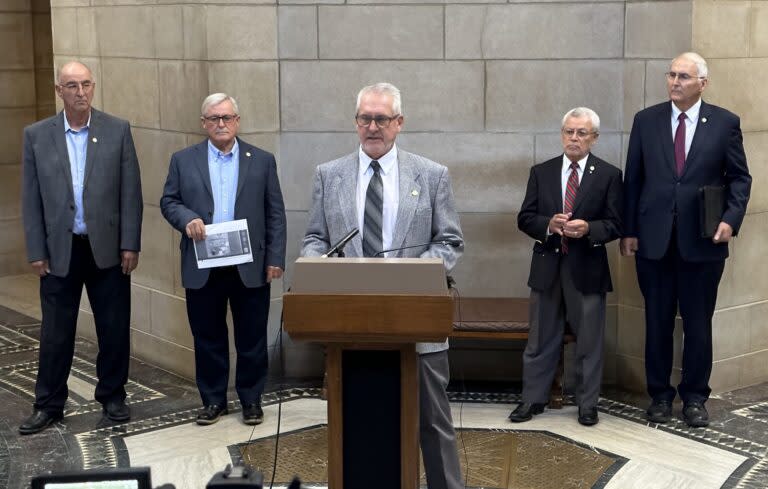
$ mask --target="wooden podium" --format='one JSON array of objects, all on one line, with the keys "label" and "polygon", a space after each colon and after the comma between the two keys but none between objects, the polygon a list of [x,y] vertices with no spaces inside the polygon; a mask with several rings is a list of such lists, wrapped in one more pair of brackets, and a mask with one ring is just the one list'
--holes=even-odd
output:
[{"label": "wooden podium", "polygon": [[417,489],[419,485],[418,394],[418,358],[414,343],[424,341],[444,341],[452,329],[452,301],[447,289],[444,266],[441,259],[389,258],[300,258],[296,261],[291,290],[283,296],[284,327],[293,339],[327,343],[328,413],[328,489]]}]

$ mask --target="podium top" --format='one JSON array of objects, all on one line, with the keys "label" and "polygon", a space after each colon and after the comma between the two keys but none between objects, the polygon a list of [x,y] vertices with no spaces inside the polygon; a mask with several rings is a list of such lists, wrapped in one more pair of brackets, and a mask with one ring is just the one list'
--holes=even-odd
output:
[{"label": "podium top", "polygon": [[335,258],[303,257],[296,260],[290,292],[304,294],[393,294],[416,295],[447,295],[446,272],[441,258]]}]

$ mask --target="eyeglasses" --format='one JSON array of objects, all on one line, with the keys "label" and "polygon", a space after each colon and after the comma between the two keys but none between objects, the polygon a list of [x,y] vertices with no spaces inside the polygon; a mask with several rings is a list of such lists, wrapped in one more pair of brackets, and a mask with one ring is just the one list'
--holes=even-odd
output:
[{"label": "eyeglasses", "polygon": [[581,129],[578,130],[574,129],[561,129],[562,134],[570,138],[575,135],[578,139],[584,139],[593,134],[598,133],[595,131],[588,131]]},{"label": "eyeglasses", "polygon": [[686,82],[695,79],[703,79],[707,77],[693,76],[689,74],[685,73],[670,72],[665,73],[666,78],[670,81],[677,79],[682,82]]},{"label": "eyeglasses", "polygon": [[95,85],[95,83],[91,81],[87,80],[79,83],[77,82],[69,82],[65,84],[59,84],[58,86],[65,90],[72,92],[77,92],[81,87],[84,92],[90,91]]},{"label": "eyeglasses", "polygon": [[373,120],[378,128],[383,129],[389,127],[392,121],[401,116],[395,115],[391,117],[385,116],[375,116],[375,117],[368,115],[355,115],[355,121],[359,127],[368,127]]},{"label": "eyeglasses", "polygon": [[202,116],[201,118],[207,122],[213,125],[218,125],[220,121],[227,125],[233,122],[239,118],[239,115],[213,115],[211,116]]}]

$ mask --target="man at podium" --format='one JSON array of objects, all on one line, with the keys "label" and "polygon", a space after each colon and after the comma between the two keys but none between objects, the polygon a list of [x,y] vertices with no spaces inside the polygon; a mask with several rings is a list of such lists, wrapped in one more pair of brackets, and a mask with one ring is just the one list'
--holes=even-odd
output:
[{"label": "man at podium", "polygon": [[[302,256],[321,256],[332,246],[356,228],[361,231],[347,243],[345,250],[348,257],[406,257],[441,258],[448,272],[454,267],[464,248],[462,233],[455,206],[449,173],[446,167],[420,156],[400,150],[394,143],[404,123],[400,91],[390,83],[378,83],[363,88],[358,94],[355,119],[360,145],[357,151],[317,167],[313,187],[313,203],[309,213],[308,227],[303,241]],[[446,389],[449,380],[448,345],[446,341],[441,343],[418,343],[416,347],[419,354],[420,444],[429,489],[457,489],[464,488],[457,453],[455,436]]]}]

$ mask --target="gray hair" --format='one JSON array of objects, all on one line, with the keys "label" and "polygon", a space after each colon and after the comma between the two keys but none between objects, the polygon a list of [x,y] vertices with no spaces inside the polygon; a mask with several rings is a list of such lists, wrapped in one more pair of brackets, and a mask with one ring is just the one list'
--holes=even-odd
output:
[{"label": "gray hair", "polygon": [[202,104],[201,109],[201,115],[204,116],[209,108],[217,105],[225,101],[229,100],[233,107],[235,115],[239,115],[239,108],[236,100],[232,97],[224,93],[213,93],[205,98]]},{"label": "gray hair", "polygon": [[391,96],[393,100],[392,103],[392,107],[393,115],[403,115],[402,108],[402,103],[400,90],[391,83],[382,82],[364,87],[360,90],[357,96],[356,107],[355,112],[358,113],[362,99],[362,97],[370,93],[381,94]]},{"label": "gray hair", "polygon": [[600,119],[597,113],[591,109],[586,107],[578,107],[570,110],[563,116],[562,123],[562,127],[564,127],[566,122],[569,118],[576,118],[589,117],[590,121],[591,121],[593,130],[595,133],[599,133],[600,125]]},{"label": "gray hair", "polygon": [[55,79],[55,85],[60,83],[62,73],[65,68],[71,65],[78,64],[85,68],[89,73],[93,82],[93,73],[89,66],[84,63],[80,61],[70,61],[60,66],[56,72]]},{"label": "gray hair", "polygon": [[697,68],[698,76],[702,78],[708,78],[708,68],[706,60],[702,56],[697,53],[693,52],[686,52],[679,55],[670,62],[670,66],[676,60],[682,58],[689,60],[695,64]]}]

